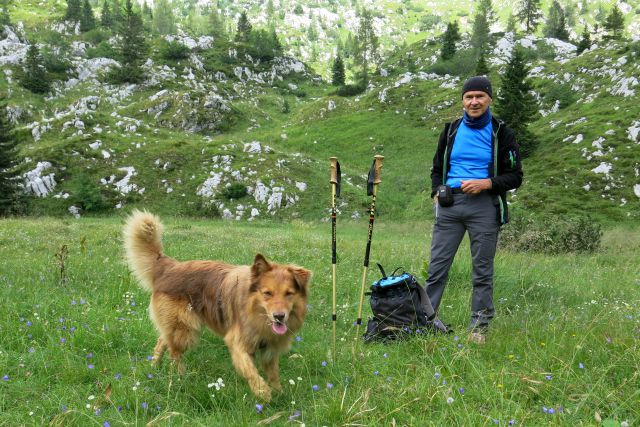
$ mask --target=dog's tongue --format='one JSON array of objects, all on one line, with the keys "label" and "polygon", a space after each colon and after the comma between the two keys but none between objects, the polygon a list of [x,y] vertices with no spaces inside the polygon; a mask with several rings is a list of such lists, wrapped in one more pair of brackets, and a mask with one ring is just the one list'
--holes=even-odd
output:
[{"label": "dog's tongue", "polygon": [[272,328],[273,332],[279,335],[282,335],[286,333],[288,328],[287,327],[286,325],[278,322],[273,322],[272,324]]}]

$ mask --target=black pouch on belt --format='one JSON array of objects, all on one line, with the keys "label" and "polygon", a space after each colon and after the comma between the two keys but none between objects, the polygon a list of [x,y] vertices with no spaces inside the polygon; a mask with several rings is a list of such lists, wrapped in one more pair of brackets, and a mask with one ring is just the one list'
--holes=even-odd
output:
[{"label": "black pouch on belt", "polygon": [[443,207],[449,207],[453,205],[454,201],[452,189],[449,185],[441,185],[437,187],[437,196],[439,205]]}]

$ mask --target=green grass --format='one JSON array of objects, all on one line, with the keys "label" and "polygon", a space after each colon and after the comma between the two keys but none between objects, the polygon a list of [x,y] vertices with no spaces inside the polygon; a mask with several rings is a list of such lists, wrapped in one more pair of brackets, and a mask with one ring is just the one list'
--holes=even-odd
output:
[{"label": "green grass", "polygon": [[[347,221],[341,215],[338,224],[338,353],[331,360],[331,305],[330,225],[326,223],[245,223],[165,218],[165,252],[179,259],[221,259],[235,263],[249,263],[257,251],[276,261],[298,263],[314,271],[308,318],[291,351],[280,360],[284,392],[256,414],[256,400],[234,370],[222,341],[206,331],[199,346],[186,354],[187,374],[180,378],[167,363],[153,369],[147,360],[157,337],[146,310],[150,296],[136,285],[124,264],[120,236],[122,217],[69,221],[50,218],[0,220],[0,297],[4,303],[0,326],[0,375],[0,425],[126,425],[226,425],[285,424],[290,416],[307,425],[495,425],[515,420],[516,425],[595,425],[600,418],[615,426],[624,421],[635,426],[640,420],[640,345],[640,271],[636,263],[640,240],[637,227],[609,229],[606,233],[599,254],[550,256],[499,251],[496,260],[495,318],[486,346],[468,344],[465,329],[469,313],[469,247],[465,241],[454,264],[440,315],[456,329],[452,336],[423,336],[392,344],[355,344],[353,322],[356,316],[366,232],[365,221]],[[391,223],[381,217],[375,224],[371,260],[381,262],[387,269],[401,266],[417,275],[428,255],[430,226],[427,222]],[[60,266],[55,256],[65,244],[69,250],[65,260],[65,282],[60,282]],[[371,267],[366,281],[374,281],[379,274]],[[226,385],[218,391],[213,385],[220,377]],[[543,407],[554,409],[555,414],[543,413]]]}]

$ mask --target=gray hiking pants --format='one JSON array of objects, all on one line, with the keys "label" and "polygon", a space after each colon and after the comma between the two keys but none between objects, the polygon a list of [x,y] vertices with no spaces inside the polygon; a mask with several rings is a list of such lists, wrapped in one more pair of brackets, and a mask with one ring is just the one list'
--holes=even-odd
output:
[{"label": "gray hiking pants", "polygon": [[494,315],[493,294],[493,283],[494,263],[499,227],[496,210],[497,196],[484,192],[477,195],[454,194],[454,205],[450,207],[433,206],[435,215],[431,248],[431,253],[426,290],[434,309],[438,310],[447,280],[449,271],[460,243],[466,231],[469,235],[472,264],[472,281],[473,289],[471,303],[471,315],[470,328],[486,328]]}]

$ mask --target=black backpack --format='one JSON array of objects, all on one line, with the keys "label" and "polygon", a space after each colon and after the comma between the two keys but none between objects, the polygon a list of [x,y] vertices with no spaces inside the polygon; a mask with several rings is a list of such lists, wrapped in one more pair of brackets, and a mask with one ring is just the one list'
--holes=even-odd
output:
[{"label": "black backpack", "polygon": [[367,328],[363,338],[365,342],[394,340],[410,335],[434,331],[434,330],[445,333],[451,332],[444,324],[436,319],[436,315],[424,288],[420,285],[416,277],[404,271],[400,274],[395,274],[402,268],[398,268],[388,277],[382,266],[377,264],[383,277],[371,285],[370,301],[373,317],[368,319]]}]

